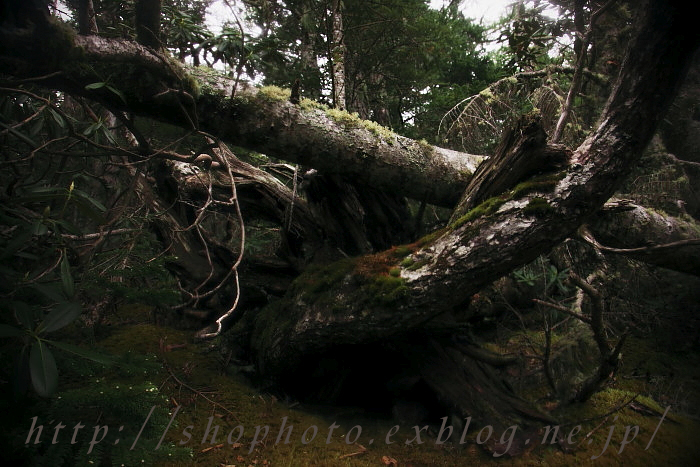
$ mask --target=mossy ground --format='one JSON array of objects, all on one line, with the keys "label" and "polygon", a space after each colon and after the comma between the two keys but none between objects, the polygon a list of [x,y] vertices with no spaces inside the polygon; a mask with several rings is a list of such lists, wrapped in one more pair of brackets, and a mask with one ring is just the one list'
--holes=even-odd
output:
[{"label": "mossy ground", "polygon": [[[192,333],[154,324],[148,307],[131,306],[117,310],[119,319],[97,333],[95,347],[116,355],[146,356],[150,363],[142,371],[128,372],[112,369],[100,376],[112,385],[126,388],[148,380],[160,394],[160,408],[173,412],[177,405],[181,407],[164,441],[176,446],[184,440],[192,456],[153,464],[166,466],[262,466],[368,466],[385,465],[383,459],[395,459],[399,465],[430,466],[479,465],[494,463],[518,466],[541,465],[695,465],[700,456],[699,423],[671,411],[659,429],[650,448],[645,448],[659,421],[659,416],[642,414],[627,407],[610,415],[610,410],[638,394],[639,403],[661,413],[672,403],[676,387],[661,392],[652,382],[655,375],[667,374],[671,367],[676,373],[678,386],[687,385],[689,404],[697,404],[700,384],[700,353],[676,354],[659,348],[653,340],[631,338],[627,343],[620,375],[611,385],[584,404],[577,404],[554,413],[567,424],[560,429],[566,436],[578,423],[583,426],[574,438],[579,444],[569,453],[552,446],[538,446],[518,458],[495,458],[475,444],[475,437],[482,426],[473,424],[462,446],[457,442],[435,445],[440,419],[423,438],[424,444],[404,444],[415,436],[412,428],[402,426],[392,438],[394,444],[386,445],[386,435],[396,423],[388,418],[363,412],[361,408],[313,407],[284,400],[254,388],[228,364],[227,359],[210,342],[192,343]],[[627,425],[640,427],[639,436],[618,454]],[[268,425],[268,440],[250,449],[256,428]],[[289,444],[276,441],[284,416],[287,426],[293,426]],[[215,441],[201,443],[211,416],[212,427],[219,426]],[[89,427],[100,417],[101,407],[92,407],[94,419],[64,420],[68,426],[80,420]],[[362,426],[362,433],[355,443],[346,443],[349,430],[356,425]],[[318,433],[312,443],[302,444],[304,430],[318,427]],[[600,455],[613,424],[615,428],[606,452],[593,462],[590,457]],[[125,420],[133,431],[143,420]],[[334,422],[340,425],[328,439],[329,428]],[[229,444],[226,437],[234,429],[232,439],[238,444]],[[237,441],[239,426],[243,427],[243,436]],[[75,385],[82,383],[77,380],[61,384]],[[190,440],[182,433],[186,428],[191,435]],[[626,377],[640,372],[643,378]]]}]

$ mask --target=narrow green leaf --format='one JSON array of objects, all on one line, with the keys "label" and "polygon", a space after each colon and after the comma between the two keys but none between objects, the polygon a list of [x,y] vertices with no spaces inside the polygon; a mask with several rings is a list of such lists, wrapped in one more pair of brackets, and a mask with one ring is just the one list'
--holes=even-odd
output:
[{"label": "narrow green leaf", "polygon": [[104,126],[101,129],[101,131],[102,135],[111,143],[115,145],[117,145],[117,143],[110,129]]},{"label": "narrow green leaf", "polygon": [[29,136],[32,138],[38,135],[42,130],[44,126],[44,120],[38,118],[30,125]]},{"label": "narrow green leaf", "polygon": [[61,286],[57,283],[36,283],[29,286],[34,289],[40,293],[45,297],[54,302],[61,302],[65,300],[65,298],[61,292]]},{"label": "narrow green leaf", "polygon": [[125,96],[121,91],[110,85],[106,85],[106,88],[112,92],[120,98],[122,102],[126,104],[127,103],[126,100]]},{"label": "narrow green leaf", "polygon": [[64,292],[69,299],[74,297],[75,291],[74,281],[71,274],[70,268],[70,264],[66,254],[65,250],[64,250],[60,268],[61,278]]},{"label": "narrow green leaf", "polygon": [[57,305],[44,319],[38,328],[38,332],[48,333],[62,328],[76,320],[80,315],[82,311],[82,308],[80,304],[76,302],[65,302]]},{"label": "narrow green leaf", "polygon": [[61,219],[59,219],[54,221],[55,225],[60,227],[65,231],[72,234],[76,235],[80,235],[82,232],[79,228],[72,223]]},{"label": "narrow green leaf", "polygon": [[32,234],[37,236],[41,236],[46,234],[48,232],[48,228],[44,223],[39,220],[38,220],[33,224],[32,229]]},{"label": "narrow green leaf", "polygon": [[57,112],[53,109],[49,107],[49,112],[53,118],[54,120],[61,128],[65,129],[66,127],[66,123],[63,117]]},{"label": "narrow green leaf", "polygon": [[90,195],[83,191],[78,189],[73,189],[73,195],[82,199],[90,203],[101,212],[104,212],[108,209],[104,205]]},{"label": "narrow green leaf", "polygon": [[41,341],[37,341],[31,348],[29,361],[32,384],[37,394],[43,397],[49,397],[56,391],[58,383],[58,372],[55,360],[49,348]]},{"label": "narrow green leaf", "polygon": [[110,365],[114,363],[114,359],[110,356],[101,353],[86,349],[70,344],[54,341],[46,341],[56,348],[94,362],[105,365]]},{"label": "narrow green leaf", "polygon": [[85,86],[85,90],[94,90],[99,89],[107,85],[106,84],[105,82],[95,82],[97,83],[92,83]]},{"label": "narrow green leaf", "polygon": [[85,136],[89,136],[93,134],[99,127],[102,124],[99,122],[95,122],[88,126],[82,133]]},{"label": "narrow green leaf", "polygon": [[34,186],[26,191],[29,194],[43,194],[47,193],[65,195],[66,190],[62,187],[56,187],[52,186],[48,187]]}]

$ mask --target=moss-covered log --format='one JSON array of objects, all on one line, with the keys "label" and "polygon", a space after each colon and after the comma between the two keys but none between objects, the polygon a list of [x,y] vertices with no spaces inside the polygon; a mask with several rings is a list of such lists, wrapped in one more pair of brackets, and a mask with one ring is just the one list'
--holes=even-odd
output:
[{"label": "moss-covered log", "polygon": [[[275,157],[315,168],[324,173],[343,176],[368,186],[444,206],[453,206],[474,170],[484,158],[433,146],[397,135],[376,123],[359,119],[356,115],[324,107],[304,98],[298,105],[289,102],[290,92],[274,87],[258,89],[241,84],[234,89],[235,81],[209,69],[185,67],[174,59],[161,55],[136,43],[93,36],[78,36],[64,26],[53,24],[52,28],[40,36],[26,29],[1,29],[0,34],[0,64],[17,79],[31,78],[36,83],[100,101],[112,109],[124,110],[188,128],[204,130],[234,144]],[[87,85],[108,81],[111,86],[85,89]]]},{"label": "moss-covered log", "polygon": [[[599,126],[573,154],[572,164],[553,189],[540,192],[535,191],[517,199],[511,191],[485,201],[480,216],[465,214],[467,221],[457,223],[417,243],[372,256],[340,262],[321,270],[307,272],[298,279],[283,300],[263,311],[257,320],[253,343],[261,370],[269,375],[284,374],[300,366],[305,356],[335,345],[358,344],[383,340],[418,327],[430,320],[459,306],[482,287],[517,267],[529,262],[569,236],[612,195],[650,140],[663,113],[673,98],[700,38],[690,32],[692,28],[681,5],[657,0],[649,4],[639,22],[640,27],[630,46],[625,64],[601,118]],[[534,199],[539,209],[527,211]]]},{"label": "moss-covered log", "polygon": [[[479,178],[472,180],[471,176],[484,157],[451,151],[401,137],[372,122],[362,120],[348,113],[326,108],[307,99],[296,105],[289,102],[289,91],[273,87],[257,89],[242,85],[233,90],[234,81],[209,69],[183,67],[180,63],[133,42],[93,36],[78,36],[66,27],[52,22],[50,27],[40,30],[3,28],[0,32],[0,63],[13,79],[30,78],[33,83],[82,95],[102,102],[114,109],[123,109],[188,128],[200,128],[238,145],[317,169],[324,174],[334,175],[394,195],[407,196],[438,205],[453,207],[464,193],[466,186],[473,194],[465,211],[484,200],[484,190],[492,193],[494,186],[504,188],[521,177],[537,172],[541,167],[531,162],[566,153],[560,148],[547,146],[539,134],[536,146],[519,147],[518,158],[524,162],[515,175],[504,170],[497,181],[483,175],[492,171],[483,166]],[[110,91],[109,87],[84,88],[97,82],[108,82],[118,93]],[[542,211],[543,203],[530,207]]]}]

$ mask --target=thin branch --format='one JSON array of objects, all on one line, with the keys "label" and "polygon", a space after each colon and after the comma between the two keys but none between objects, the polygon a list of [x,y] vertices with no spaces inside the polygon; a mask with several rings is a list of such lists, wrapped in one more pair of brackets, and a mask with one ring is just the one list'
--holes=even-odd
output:
[{"label": "thin branch", "polygon": [[558,143],[561,138],[563,131],[573,107],[574,100],[580,90],[582,81],[584,66],[587,56],[587,50],[593,35],[593,28],[596,22],[603,13],[618,0],[610,0],[595,12],[591,16],[587,30],[582,41],[583,43],[580,49],[580,54],[577,61],[576,67],[568,93],[566,98],[565,103],[554,131],[551,138],[551,143]]},{"label": "thin branch", "polygon": [[587,317],[575,312],[568,308],[557,304],[537,299],[533,299],[533,302],[550,308],[555,309],[576,318],[584,323],[591,324],[591,320]]},{"label": "thin branch", "polygon": [[[231,267],[228,275],[233,274],[235,279],[236,293],[236,297],[231,307],[222,315],[216,321],[216,332],[202,334],[200,338],[211,338],[215,337],[221,333],[223,322],[231,316],[237,308],[240,298],[240,287],[238,273],[237,269],[243,258],[246,237],[245,236],[244,220],[240,208],[240,204],[238,199],[235,181],[230,163],[227,157],[222,156],[221,159],[227,169],[231,185],[232,195],[229,202],[234,205],[240,228],[241,233],[240,238],[239,255],[235,262]],[[226,145],[220,142],[219,150],[225,153],[230,151]]]},{"label": "thin branch", "polygon": [[602,357],[607,357],[610,353],[610,348],[605,333],[605,327],[603,319],[604,303],[602,295],[598,290],[575,273],[570,271],[569,278],[588,295],[591,300],[591,319],[590,326],[593,332],[594,336]]},{"label": "thin branch", "polygon": [[222,404],[215,401],[206,396],[203,392],[191,386],[180,379],[176,376],[170,367],[165,360],[162,360],[164,366],[166,370],[169,374],[169,378],[171,378],[177,382],[181,386],[200,396],[213,405],[219,408],[224,411],[230,415],[238,422],[241,420],[235,414]]},{"label": "thin branch", "polygon": [[700,239],[693,239],[681,240],[664,244],[625,249],[609,247],[601,244],[597,241],[587,225],[583,225],[579,230],[579,236],[587,243],[602,251],[619,254],[654,253],[666,251],[689,246],[695,246],[700,245]]},{"label": "thin branch", "polygon": [[554,376],[551,365],[552,341],[552,331],[551,324],[545,313],[544,319],[545,329],[545,348],[543,358],[543,366],[546,379],[552,391],[555,396],[558,392]]},{"label": "thin branch", "polygon": [[136,232],[140,230],[137,229],[127,228],[117,229],[112,230],[86,234],[77,235],[71,234],[61,234],[62,238],[73,240],[86,240],[97,239],[102,238],[109,235],[118,235]]}]

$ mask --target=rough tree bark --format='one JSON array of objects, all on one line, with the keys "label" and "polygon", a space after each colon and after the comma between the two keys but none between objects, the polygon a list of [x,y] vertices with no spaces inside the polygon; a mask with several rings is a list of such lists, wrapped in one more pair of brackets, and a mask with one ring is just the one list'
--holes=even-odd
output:
[{"label": "rough tree bark", "polygon": [[344,39],[343,20],[343,6],[341,0],[333,0],[331,4],[330,13],[331,17],[330,52],[333,81],[333,99],[334,107],[345,111],[346,105],[345,55],[346,51]]},{"label": "rough tree bark", "polygon": [[79,16],[78,20],[79,28],[79,33],[83,35],[93,35],[98,33],[98,29],[96,21],[96,16],[92,0],[80,0],[78,12]]},{"label": "rough tree bark", "polygon": [[[447,207],[454,206],[475,168],[485,158],[423,144],[397,135],[347,114],[327,112],[304,100],[300,106],[289,103],[288,96],[277,91],[245,87],[236,90],[235,97],[231,98],[234,80],[195,69],[186,70],[179,64],[135,43],[92,36],[76,36],[63,27],[54,27],[49,33],[54,37],[36,36],[23,29],[3,29],[0,33],[0,63],[17,78],[38,78],[37,83],[102,102],[114,110],[124,110],[188,128],[198,128],[240,146],[316,169],[328,175],[341,175],[369,186]],[[86,90],[85,85],[103,81],[107,75],[120,90],[121,96],[102,89]],[[46,60],[46,44],[37,49],[37,43],[48,44],[53,48],[50,60]]]},{"label": "rough tree bark", "polygon": [[[482,287],[516,267],[531,261],[571,234],[583,221],[596,212],[611,195],[650,140],[661,116],[673,97],[699,41],[680,4],[671,2],[651,2],[640,19],[638,32],[631,44],[623,69],[601,118],[599,127],[574,153],[571,166],[554,187],[514,199],[513,191],[491,198],[456,220],[445,230],[406,248],[345,262],[319,272],[310,272],[300,277],[282,302],[267,308],[257,320],[254,343],[261,372],[272,375],[282,375],[303,365],[303,359],[331,346],[376,342],[419,327],[430,320],[459,306]],[[462,415],[479,411],[467,398],[451,392],[449,380],[441,393],[451,394],[449,402]],[[503,390],[491,400],[503,414],[520,412]]]}]

